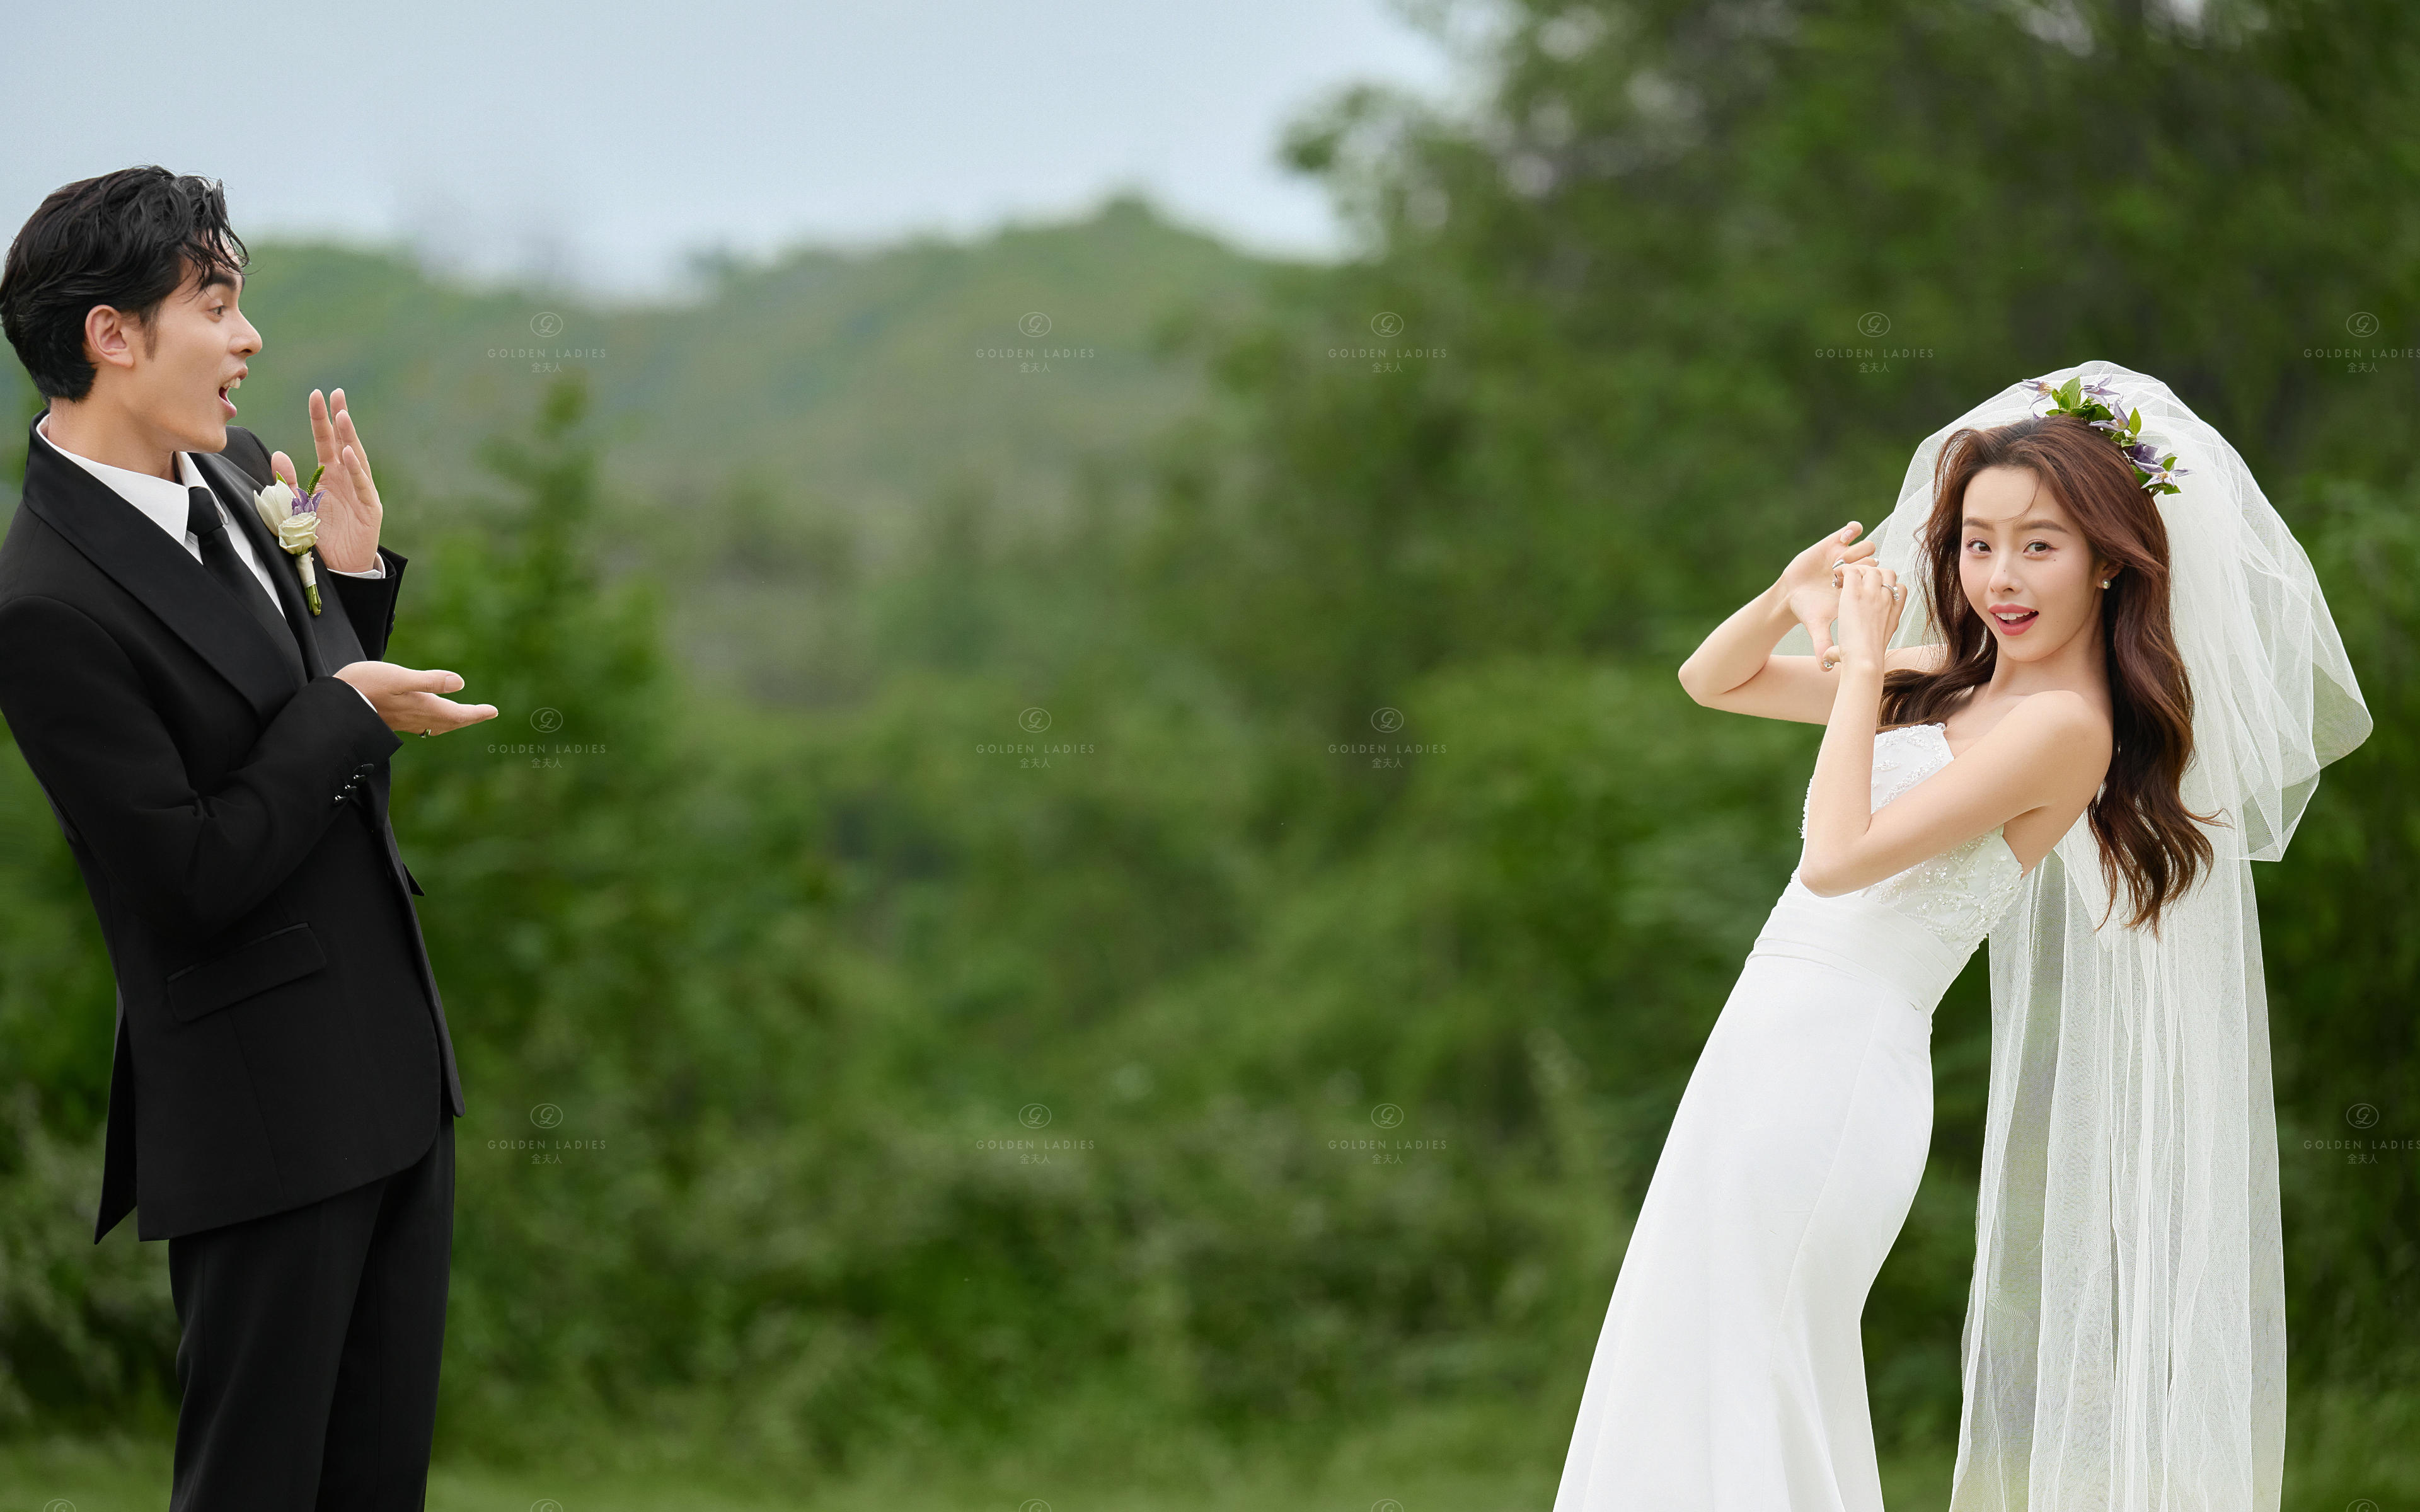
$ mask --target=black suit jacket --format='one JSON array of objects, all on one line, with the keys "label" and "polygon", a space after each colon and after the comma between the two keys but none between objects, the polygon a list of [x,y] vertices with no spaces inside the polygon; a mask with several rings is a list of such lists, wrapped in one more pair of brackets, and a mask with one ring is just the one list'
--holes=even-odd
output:
[{"label": "black suit jacket", "polygon": [[382,580],[319,572],[323,612],[311,616],[289,557],[257,517],[250,495],[270,478],[268,455],[251,432],[231,427],[225,453],[194,457],[275,581],[303,667],[179,543],[99,480],[31,436],[23,498],[0,548],[0,712],[57,815],[95,905],[117,981],[117,1015],[97,1242],[134,1207],[139,1239],[164,1239],[302,1205],[405,1167],[427,1150],[442,1112],[463,1112],[452,1043],[386,811],[389,756],[402,742],[334,668],[383,655],[405,559],[380,547]]}]

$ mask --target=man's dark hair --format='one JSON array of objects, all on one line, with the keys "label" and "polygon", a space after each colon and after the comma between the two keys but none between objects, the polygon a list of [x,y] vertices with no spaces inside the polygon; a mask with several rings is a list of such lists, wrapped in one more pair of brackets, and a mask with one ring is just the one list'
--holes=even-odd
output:
[{"label": "man's dark hair", "polygon": [[60,187],[44,200],[13,239],[0,271],[0,326],[43,396],[80,401],[90,392],[96,370],[85,352],[85,319],[93,307],[106,304],[148,324],[161,302],[191,276],[235,275],[248,263],[248,252],[229,226],[222,185],[216,181],[146,164]]}]

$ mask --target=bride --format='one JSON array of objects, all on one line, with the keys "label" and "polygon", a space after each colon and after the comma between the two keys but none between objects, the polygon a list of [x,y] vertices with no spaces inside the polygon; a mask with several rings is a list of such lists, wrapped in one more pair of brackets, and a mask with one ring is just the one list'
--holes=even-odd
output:
[{"label": "bride", "polygon": [[1994,1040],[1952,1512],[2275,1512],[2282,1458],[2284,1337],[2274,1134],[2251,859],[2278,859],[2324,765],[2361,743],[2370,721],[2308,561],[2231,447],[2155,378],[2096,362],[2010,387],[1923,442],[1884,529],[1860,540],[1856,521],[1808,548],[1683,663],[1681,681],[1703,706],[1825,726],[1804,808],[1802,857],[1758,937],[1687,1086],[1637,1217],[1586,1385],[1555,1512],[1882,1512],[1858,1327],[1865,1298],[1917,1191],[1931,1137],[1930,1014],[1988,934]]}]

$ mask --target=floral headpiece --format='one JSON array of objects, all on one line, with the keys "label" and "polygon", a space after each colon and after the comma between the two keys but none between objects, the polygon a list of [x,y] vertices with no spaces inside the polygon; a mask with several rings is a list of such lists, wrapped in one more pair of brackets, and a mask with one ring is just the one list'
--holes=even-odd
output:
[{"label": "floral headpiece", "polygon": [[2115,443],[2134,467],[2143,488],[2155,494],[2181,492],[2173,480],[2191,471],[2175,466],[2177,455],[2161,456],[2158,447],[2141,438],[2139,410],[2129,412],[2121,408],[2117,389],[2099,382],[2086,383],[2078,376],[2056,387],[2044,378],[2028,379],[2022,385],[2053,401],[2049,407],[2036,412],[2043,416],[2066,414],[2085,421]]}]

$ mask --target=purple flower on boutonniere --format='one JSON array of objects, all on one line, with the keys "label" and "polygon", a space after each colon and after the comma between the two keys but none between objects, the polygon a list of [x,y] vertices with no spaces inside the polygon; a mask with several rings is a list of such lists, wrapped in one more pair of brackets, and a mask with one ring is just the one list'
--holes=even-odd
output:
[{"label": "purple flower on boutonniere", "polygon": [[311,614],[319,615],[323,604],[317,585],[311,551],[316,545],[317,506],[324,491],[318,487],[325,464],[316,468],[308,486],[299,489],[282,477],[256,492],[253,502],[262,521],[275,533],[279,546],[294,557]]}]

